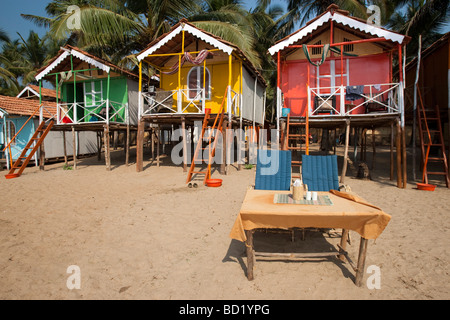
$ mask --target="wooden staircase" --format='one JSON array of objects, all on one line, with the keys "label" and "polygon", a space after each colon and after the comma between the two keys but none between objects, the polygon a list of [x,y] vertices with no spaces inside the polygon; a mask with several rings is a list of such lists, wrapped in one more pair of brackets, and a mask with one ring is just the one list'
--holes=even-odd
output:
[{"label": "wooden staircase", "polygon": [[[4,175],[6,179],[10,179],[19,177],[23,172],[31,159],[34,155],[44,140],[46,136],[51,129],[54,123],[52,119],[46,127],[45,121],[42,121],[33,135],[23,150],[19,157],[14,163],[11,168],[8,174]],[[31,150],[28,155],[26,155],[29,150]],[[34,146],[33,145],[34,142],[36,142]]]},{"label": "wooden staircase", "polygon": [[[309,155],[309,117],[291,117],[289,113],[287,117],[286,133],[283,144],[282,150],[292,150],[292,179],[301,179],[302,154]],[[294,168],[298,168],[298,176],[294,169]]]},{"label": "wooden staircase", "polygon": [[[202,127],[195,151],[193,157],[190,168],[188,172],[186,183],[191,183],[195,174],[200,175],[204,175],[203,184],[206,184],[206,181],[211,178],[211,167],[217,144],[217,139],[219,132],[223,135],[222,128],[225,114],[224,109],[224,104],[226,93],[225,93],[219,113],[215,116],[214,122],[212,126],[208,126],[211,118],[211,110],[206,108]],[[204,150],[208,150],[208,159],[204,159],[198,155],[204,155]],[[203,146],[205,134],[208,128],[209,133],[207,136],[206,144],[207,143],[206,147]],[[196,169],[197,164],[204,166],[206,163],[206,169]]]},{"label": "wooden staircase", "polygon": [[[417,112],[417,116],[420,138],[420,142],[423,168],[422,175],[422,182],[428,184],[428,175],[444,175],[447,188],[449,188],[450,184],[448,169],[448,165],[441,121],[439,107],[436,105],[434,109],[427,109],[424,107],[422,99],[420,95],[420,89],[419,92],[420,102],[418,105]],[[429,171],[428,168],[430,162],[436,164],[441,163],[443,171]],[[436,147],[440,150],[436,156],[430,156],[431,147]]]}]

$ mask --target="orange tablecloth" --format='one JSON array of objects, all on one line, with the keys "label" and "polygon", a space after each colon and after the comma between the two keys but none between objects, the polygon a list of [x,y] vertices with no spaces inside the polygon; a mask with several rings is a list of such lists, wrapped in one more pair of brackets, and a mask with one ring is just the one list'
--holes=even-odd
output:
[{"label": "orange tablecloth", "polygon": [[248,190],[244,200],[239,214],[230,233],[231,238],[241,241],[246,241],[245,230],[250,230],[260,228],[282,228],[286,229],[295,227],[300,228],[335,228],[352,230],[358,232],[364,239],[376,239],[384,230],[391,218],[392,217],[381,210],[381,209],[350,193],[331,191],[330,193],[324,192],[318,194],[328,194],[334,205],[323,205],[281,204],[274,204],[274,199],[275,193],[285,193],[289,195],[290,191]]}]

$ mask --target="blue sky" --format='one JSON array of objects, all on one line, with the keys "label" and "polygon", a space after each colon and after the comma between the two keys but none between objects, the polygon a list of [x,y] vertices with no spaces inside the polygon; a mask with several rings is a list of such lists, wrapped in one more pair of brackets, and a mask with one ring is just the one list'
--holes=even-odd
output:
[{"label": "blue sky", "polygon": [[[17,31],[26,39],[31,29],[41,35],[45,34],[45,28],[38,27],[33,23],[24,19],[20,15],[21,13],[42,16],[46,16],[45,7],[51,1],[45,0],[2,0],[2,4],[0,12],[0,29],[6,32],[11,39],[18,39]],[[253,7],[255,2],[251,0],[245,0],[244,2],[248,8]],[[285,7],[286,1],[280,0],[276,0],[272,3],[278,3]]]},{"label": "blue sky", "polygon": [[[46,16],[45,8],[49,1],[50,0],[2,0],[2,4],[0,12],[0,29],[6,32],[11,39],[18,39],[17,31],[26,39],[31,29],[41,35],[45,34],[46,28],[38,27],[33,23],[24,19],[19,15],[22,13],[30,14],[40,16]],[[244,0],[246,7],[250,8],[255,6],[255,1],[249,0]],[[277,3],[286,8],[286,0],[274,0],[273,3]],[[450,31],[450,25],[445,28],[444,32]]]}]

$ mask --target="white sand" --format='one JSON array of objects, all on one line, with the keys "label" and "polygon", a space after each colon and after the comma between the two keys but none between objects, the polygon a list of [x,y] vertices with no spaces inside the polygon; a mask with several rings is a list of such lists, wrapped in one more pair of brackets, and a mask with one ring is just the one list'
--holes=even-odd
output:
[{"label": "white sand", "polygon": [[[246,277],[245,245],[229,238],[229,233],[238,213],[248,185],[254,183],[254,169],[238,171],[232,166],[228,175],[222,177],[216,171],[212,177],[224,179],[222,188],[187,189],[181,167],[164,165],[157,169],[154,163],[144,162],[144,172],[135,173],[135,165],[125,167],[122,150],[114,153],[111,173],[105,170],[104,162],[98,162],[95,157],[82,160],[77,171],[64,171],[62,163],[48,165],[45,172],[29,167],[19,179],[0,179],[0,299],[450,299],[450,278],[448,273],[450,240],[449,227],[450,192],[441,182],[434,192],[416,191],[414,183],[409,183],[407,189],[398,189],[395,181],[389,181],[388,155],[377,150],[376,169],[372,174],[373,181],[354,180],[355,172],[349,169],[347,182],[356,193],[392,215],[392,220],[379,239],[369,242],[366,266],[375,265],[381,267],[381,289],[369,290],[367,286],[355,287],[353,269],[334,258],[301,262],[257,261],[254,268],[255,280],[250,282]],[[339,241],[337,237],[308,232],[306,242],[297,237],[293,244],[287,234],[262,234],[255,236],[255,243],[261,250],[296,251],[327,250]],[[66,272],[69,265],[78,265],[81,271],[81,289],[68,290],[66,283],[69,276]],[[348,248],[355,261],[359,244],[359,236],[351,231],[352,245]]]}]

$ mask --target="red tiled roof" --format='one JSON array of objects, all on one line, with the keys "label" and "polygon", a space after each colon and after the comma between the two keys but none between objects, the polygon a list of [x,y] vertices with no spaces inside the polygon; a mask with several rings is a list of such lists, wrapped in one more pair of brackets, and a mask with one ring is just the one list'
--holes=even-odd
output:
[{"label": "red tiled roof", "polygon": [[[0,95],[0,108],[6,111],[10,115],[18,115],[31,116],[35,110],[40,106],[39,101],[36,100],[24,99],[13,97]],[[43,105],[45,108],[43,112],[44,118],[50,118],[56,115],[57,106],[55,102],[50,102],[44,101]],[[39,110],[36,114],[36,116],[39,116]]]},{"label": "red tiled roof", "polygon": [[[41,93],[43,97],[49,97],[57,99],[56,98],[56,90],[46,88],[42,87],[41,89]],[[29,84],[27,87],[29,87],[38,93],[39,93],[39,86]]]}]

